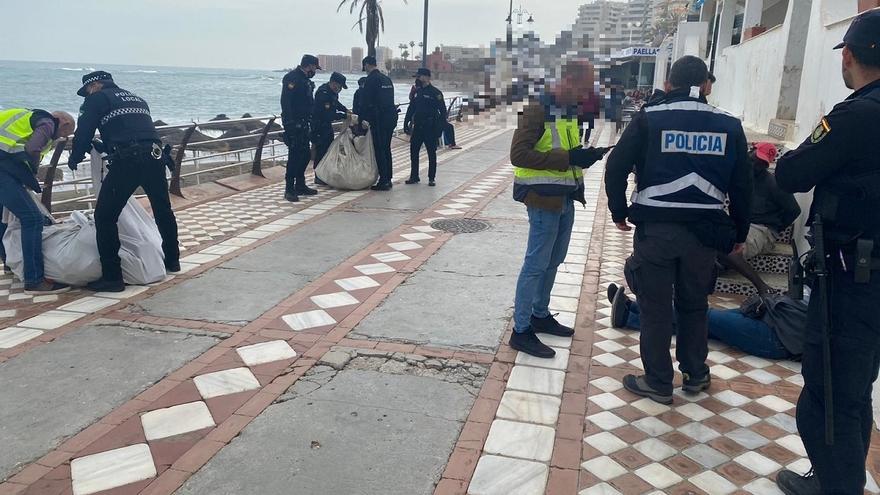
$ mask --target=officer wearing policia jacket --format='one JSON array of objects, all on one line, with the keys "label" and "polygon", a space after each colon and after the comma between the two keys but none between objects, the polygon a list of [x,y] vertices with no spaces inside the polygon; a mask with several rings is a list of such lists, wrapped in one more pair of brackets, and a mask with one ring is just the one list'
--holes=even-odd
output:
[{"label": "officer wearing policia jacket", "polygon": [[282,124],[284,128],[284,141],[288,148],[288,158],[285,176],[285,200],[298,203],[300,195],[308,196],[317,195],[318,191],[309,187],[305,181],[305,171],[311,158],[310,141],[311,118],[314,105],[314,84],[311,80],[318,70],[322,70],[317,57],[310,55],[304,55],[299,66],[285,75],[282,81],[281,105],[282,111]]},{"label": "officer wearing policia jacket", "polygon": [[513,199],[526,204],[529,220],[529,237],[524,262],[517,282],[514,313],[514,330],[510,339],[510,347],[539,358],[553,358],[556,352],[540,341],[536,334],[541,333],[566,337],[573,335],[574,330],[557,322],[549,310],[550,293],[555,280],[558,267],[566,257],[574,220],[574,200],[585,203],[584,194],[583,170],[602,158],[607,149],[582,147],[578,115],[581,95],[593,90],[594,67],[585,60],[570,59],[560,67],[559,77],[539,99],[528,103],[522,111],[511,145],[510,159],[515,168]]},{"label": "officer wearing policia jacket", "polygon": [[[75,123],[72,116],[64,112],[49,113],[43,110],[32,110],[21,108],[0,110],[0,209],[5,207],[19,220],[21,227],[21,247],[25,293],[32,295],[58,294],[69,290],[68,286],[45,278],[42,248],[42,234],[45,216],[34,201],[28,189],[39,193],[41,189],[36,175],[42,158],[50,151],[57,140],[68,136],[73,132]],[[6,247],[0,242],[0,256],[6,262]],[[6,233],[7,225],[0,222],[0,241]]]},{"label": "officer wearing policia jacket", "polygon": [[[870,444],[873,424],[872,387],[880,369],[880,312],[876,309],[880,298],[880,154],[877,149],[877,140],[880,135],[880,11],[875,10],[856,17],[837,49],[842,49],[842,74],[846,87],[855,91],[821,120],[804,143],[778,160],[776,175],[778,186],[790,192],[805,192],[815,188],[810,215],[815,236],[817,214],[822,223],[827,282],[812,284],[802,365],[804,386],[797,405],[797,426],[813,469],[805,477],[787,470],[777,475],[777,485],[785,494],[862,494],[866,483],[865,463]],[[832,401],[826,405],[824,352],[826,328],[830,336],[830,374]],[[831,445],[826,444],[825,406],[830,404],[831,422]],[[829,316],[827,329],[823,323],[823,313]],[[827,286],[824,295],[819,285]]]},{"label": "officer wearing policia jacket", "polygon": [[100,292],[122,292],[125,288],[119,255],[120,243],[117,224],[118,218],[129,198],[140,186],[148,197],[162,241],[165,267],[168,272],[180,272],[177,223],[171,205],[165,171],[169,157],[164,154],[159,137],[152,120],[148,103],[136,95],[117,86],[108,72],[99,71],[83,76],[82,85],[77,94],[85,98],[79,118],[68,165],[74,171],[91,149],[96,130],[100,130],[101,139],[108,154],[109,166],[98,197],[94,214],[98,249],[102,267],[102,279],[88,283],[88,288]]},{"label": "officer wearing policia jacket", "polygon": [[429,186],[435,186],[435,181],[437,166],[437,152],[438,142],[447,121],[447,112],[446,103],[442,92],[431,84],[431,71],[426,68],[419,68],[416,75],[415,91],[412,95],[405,118],[404,130],[410,137],[411,172],[406,184],[416,184],[420,182],[419,173],[419,156],[422,145],[426,148],[429,161],[429,168],[428,172]]},{"label": "officer wearing policia jacket", "polygon": [[[311,121],[311,140],[315,149],[313,164],[315,170],[326,154],[334,138],[333,122],[344,119],[350,112],[339,100],[338,95],[342,89],[348,89],[346,77],[338,72],[333,72],[328,83],[322,84],[315,93]],[[316,177],[314,182],[319,185],[328,185]]]},{"label": "officer wearing policia jacket", "polygon": [[[747,142],[740,121],[708,104],[704,97],[709,81],[707,66],[698,57],[686,56],[675,62],[671,68],[665,96],[648,104],[633,118],[608,160],[605,180],[609,208],[617,228],[623,231],[631,230],[626,218],[635,224],[634,252],[625,265],[626,278],[641,307],[642,328],[640,350],[645,372],[643,376],[626,375],[623,380],[625,389],[663,404],[672,404],[674,374],[670,351],[673,322],[677,322],[677,357],[684,380],[683,391],[696,393],[709,387],[707,328],[708,295],[714,290],[716,252],[741,252],[749,230],[753,173],[748,158]],[[626,197],[628,175],[635,171],[637,188],[628,207]],[[724,206],[728,197],[730,216],[725,213]]]}]

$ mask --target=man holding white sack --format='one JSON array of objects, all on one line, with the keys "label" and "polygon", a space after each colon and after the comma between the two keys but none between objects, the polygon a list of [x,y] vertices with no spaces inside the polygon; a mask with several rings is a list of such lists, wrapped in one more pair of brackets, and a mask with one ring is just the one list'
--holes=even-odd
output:
[{"label": "man holding white sack", "polygon": [[[42,234],[45,217],[33,200],[28,189],[40,192],[40,186],[36,176],[42,158],[49,151],[56,140],[69,135],[74,131],[75,124],[72,116],[64,112],[49,113],[42,110],[31,110],[18,108],[0,111],[0,207],[4,207],[19,219],[22,231],[21,244],[24,273],[25,294],[34,295],[56,294],[68,291],[69,286],[45,278],[42,248]],[[5,247],[0,242],[0,253],[5,264],[6,256]],[[0,223],[0,240],[5,233],[7,225]]]}]

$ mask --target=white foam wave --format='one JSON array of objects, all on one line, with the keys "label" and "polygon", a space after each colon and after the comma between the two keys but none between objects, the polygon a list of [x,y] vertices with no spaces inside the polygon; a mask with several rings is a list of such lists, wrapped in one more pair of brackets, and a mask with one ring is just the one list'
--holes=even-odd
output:
[{"label": "white foam wave", "polygon": [[132,70],[128,71],[124,71],[127,73],[137,73],[152,74],[159,73],[159,71],[157,70]]}]

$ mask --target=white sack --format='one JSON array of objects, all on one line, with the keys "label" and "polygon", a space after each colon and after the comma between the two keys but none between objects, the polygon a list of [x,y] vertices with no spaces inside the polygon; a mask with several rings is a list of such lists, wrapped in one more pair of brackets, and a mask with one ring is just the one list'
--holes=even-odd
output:
[{"label": "white sack", "polygon": [[365,189],[376,183],[379,175],[374,150],[372,138],[370,129],[364,136],[355,136],[350,127],[353,119],[348,119],[344,131],[339,134],[331,144],[325,156],[318,165],[316,172],[318,178],[334,188],[348,190],[358,190]]}]

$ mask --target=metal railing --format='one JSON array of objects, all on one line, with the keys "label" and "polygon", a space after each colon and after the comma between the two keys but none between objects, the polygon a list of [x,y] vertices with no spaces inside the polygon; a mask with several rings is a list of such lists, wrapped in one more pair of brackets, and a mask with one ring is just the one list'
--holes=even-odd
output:
[{"label": "metal railing", "polygon": [[[183,198],[182,184],[189,179],[199,185],[205,177],[221,175],[235,168],[241,174],[247,166],[252,175],[263,177],[263,165],[265,161],[278,159],[286,163],[288,151],[282,140],[283,130],[278,114],[257,117],[196,122],[184,124],[156,126],[157,130],[164,144],[172,145],[172,155],[175,166],[169,177],[169,193]],[[60,167],[67,165],[67,161],[62,159],[65,151],[69,151],[72,135],[58,141],[46,170],[41,201],[50,212],[59,207],[69,206],[73,209],[85,207],[90,209],[96,200],[91,176],[78,178],[75,171],[71,179],[56,181],[55,177]],[[446,98],[449,120],[461,120],[464,107],[462,97]],[[73,193],[56,200],[59,190]],[[343,122],[334,123],[334,131],[342,130]],[[397,105],[404,113],[409,102]],[[210,133],[223,132],[219,137],[211,137]],[[396,133],[402,133],[402,118]],[[103,166],[99,161],[91,166]]]}]

